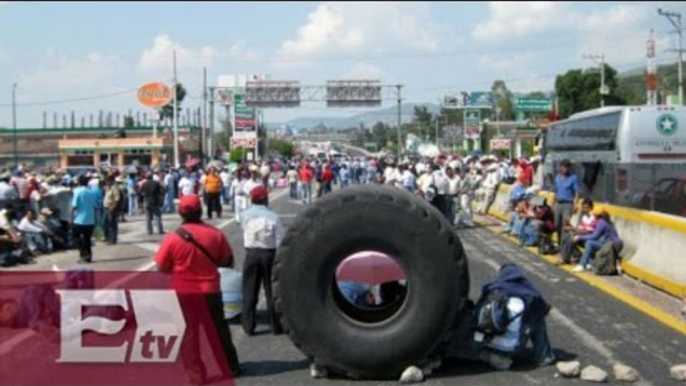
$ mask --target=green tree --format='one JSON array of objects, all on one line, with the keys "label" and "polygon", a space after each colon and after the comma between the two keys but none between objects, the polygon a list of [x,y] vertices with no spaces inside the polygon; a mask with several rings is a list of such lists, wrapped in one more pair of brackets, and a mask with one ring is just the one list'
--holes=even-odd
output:
[{"label": "green tree", "polygon": [[420,137],[420,138],[429,137],[433,127],[434,118],[432,113],[428,111],[428,106],[415,106],[413,113],[414,114],[411,127],[408,131],[403,130],[403,134],[411,133],[416,135]]},{"label": "green tree", "polygon": [[[177,83],[176,87],[177,109],[177,114],[180,114],[181,110],[181,105],[186,95],[186,91],[182,84]],[[164,106],[160,110],[160,120],[169,119],[173,119],[174,110],[173,103],[173,99],[170,103]]]},{"label": "green tree", "polygon": [[128,116],[124,116],[123,123],[123,127],[126,128],[133,128],[135,125],[134,117],[126,115]]},{"label": "green tree", "polygon": [[239,147],[230,151],[230,153],[229,157],[231,162],[239,163],[243,161],[245,158],[246,151],[243,147]]},{"label": "green tree", "polygon": [[496,108],[499,112],[498,116],[499,120],[504,121],[513,120],[514,118],[513,94],[507,87],[503,80],[495,80],[491,88],[491,91],[493,95]]},{"label": "green tree", "polygon": [[284,157],[289,157],[293,155],[295,148],[292,142],[278,139],[272,139],[269,143],[268,153],[275,153]]},{"label": "green tree", "polygon": [[[559,100],[559,117],[565,118],[575,113],[592,109],[599,107],[601,102],[600,87],[600,75],[597,69],[573,69],[562,75],[558,75],[555,82],[555,92]],[[622,105],[626,104],[626,100],[617,93],[617,71],[605,63],[605,83],[610,91],[609,95],[604,96],[605,105]]]}]

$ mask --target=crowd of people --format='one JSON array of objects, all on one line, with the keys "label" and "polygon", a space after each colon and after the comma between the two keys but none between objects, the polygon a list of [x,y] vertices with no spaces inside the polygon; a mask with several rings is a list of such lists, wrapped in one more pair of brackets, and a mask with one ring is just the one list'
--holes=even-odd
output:
[{"label": "crowd of people", "polygon": [[230,205],[238,221],[242,211],[250,206],[249,193],[256,186],[274,187],[274,182],[270,180],[271,167],[268,162],[240,164],[233,172],[218,162],[204,169],[198,167],[144,171],[135,167],[107,168],[72,176],[66,171],[49,168],[37,173],[24,166],[14,170],[0,170],[0,265],[5,266],[31,262],[37,256],[64,249],[79,248],[81,262],[89,263],[92,259],[92,238],[101,239],[111,246],[118,243],[118,224],[126,221],[126,216],[145,215],[148,234],[152,235],[155,227],[159,234],[165,234],[161,214],[176,212],[175,201],[186,195],[199,195],[204,198],[208,218],[222,217],[222,203]]}]

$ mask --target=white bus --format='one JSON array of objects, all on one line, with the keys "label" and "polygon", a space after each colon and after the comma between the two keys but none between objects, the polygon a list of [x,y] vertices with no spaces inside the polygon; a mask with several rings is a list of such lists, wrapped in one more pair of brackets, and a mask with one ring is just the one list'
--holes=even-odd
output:
[{"label": "white bus", "polygon": [[572,115],[569,119],[551,124],[546,132],[543,151],[547,181],[549,185],[560,161],[566,158],[572,162],[586,189],[585,195],[604,202],[682,215],[686,214],[686,191],[683,191],[686,180],[686,106],[611,106]]}]

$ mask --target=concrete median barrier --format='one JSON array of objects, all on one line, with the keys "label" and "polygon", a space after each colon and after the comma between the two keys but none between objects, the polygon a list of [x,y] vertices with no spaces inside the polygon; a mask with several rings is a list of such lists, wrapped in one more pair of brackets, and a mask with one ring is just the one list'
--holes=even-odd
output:
[{"label": "concrete median barrier", "polygon": [[[674,296],[681,298],[686,298],[686,239],[686,218],[668,215],[660,213],[623,207],[597,202],[610,214],[619,234],[625,245],[622,255],[622,267],[625,273],[637,279]],[[508,217],[508,202],[511,185],[501,184],[498,190],[494,203],[489,211],[490,215],[505,221]],[[552,206],[556,196],[550,192],[540,192],[539,196],[546,198],[548,204]]]}]

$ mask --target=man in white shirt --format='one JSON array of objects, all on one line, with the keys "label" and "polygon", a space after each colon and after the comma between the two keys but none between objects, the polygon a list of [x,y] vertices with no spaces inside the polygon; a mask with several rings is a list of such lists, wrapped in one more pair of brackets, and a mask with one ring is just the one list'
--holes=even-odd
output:
[{"label": "man in white shirt", "polygon": [[398,174],[396,169],[393,163],[392,162],[387,165],[387,166],[384,172],[384,183],[387,185],[395,186],[395,185],[398,180]]},{"label": "man in white shirt", "polygon": [[417,184],[415,175],[410,171],[406,165],[401,165],[400,169],[401,171],[401,181],[402,187],[412,193],[414,193],[417,188]]},{"label": "man in white shirt", "polygon": [[246,197],[244,192],[244,188],[246,180],[244,178],[243,171],[239,169],[236,173],[236,178],[233,179],[231,187],[231,196],[232,196],[236,222],[240,224],[240,216],[241,212],[247,208]]},{"label": "man in white shirt", "polygon": [[[462,181],[459,172],[449,167],[445,169],[446,178],[448,183],[448,190],[447,194],[446,201],[448,207],[447,210],[449,214],[448,220],[451,224],[454,224],[455,210],[456,205],[455,202],[459,197],[461,186]],[[457,205],[459,206],[459,202]]]},{"label": "man in white shirt", "polygon": [[226,168],[223,168],[220,174],[220,178],[222,182],[223,187],[221,196],[222,194],[223,201],[225,205],[231,205],[231,199],[230,192],[232,180],[232,176]]},{"label": "man in white shirt", "polygon": [[434,205],[444,216],[450,222],[450,217],[449,210],[452,211],[447,202],[447,198],[449,187],[449,183],[448,179],[442,170],[435,166],[435,170],[433,172],[434,181],[436,188],[436,196],[434,200]]},{"label": "man in white shirt", "polygon": [[462,189],[460,199],[461,209],[461,213],[458,217],[458,225],[464,224],[468,227],[473,227],[473,214],[471,206],[475,192],[479,187],[481,183],[481,177],[477,166],[473,165],[470,169],[470,172],[463,179]]},{"label": "man in white shirt", "polygon": [[498,165],[494,163],[487,167],[487,172],[486,176],[483,181],[481,189],[483,193],[483,199],[477,213],[482,214],[487,214],[489,209],[493,202],[495,198],[497,188],[500,182],[498,170]]},{"label": "man in white shirt", "polygon": [[264,186],[268,188],[269,188],[269,180],[271,172],[271,169],[268,163],[265,160],[259,170],[262,180]]},{"label": "man in white shirt", "polygon": [[435,187],[433,175],[425,168],[419,172],[422,173],[417,181],[418,189],[421,196],[428,199],[428,200],[433,201],[433,195],[435,195],[435,190],[431,190]]},{"label": "man in white shirt", "polygon": [[245,332],[249,337],[255,334],[255,312],[259,297],[260,287],[264,285],[269,320],[274,334],[279,334],[283,331],[275,311],[271,284],[272,270],[276,251],[284,236],[284,229],[277,214],[268,208],[268,191],[264,186],[260,185],[250,190],[250,196],[252,203],[252,207],[243,212],[241,225],[244,233],[244,246],[246,250],[246,256],[243,268],[243,296],[242,325]]},{"label": "man in white shirt", "polygon": [[194,195],[194,185],[190,178],[189,179],[188,174],[185,174],[181,179],[178,185],[180,196]]},{"label": "man in white shirt", "polygon": [[51,233],[46,227],[39,223],[35,222],[36,218],[36,214],[33,210],[29,210],[25,216],[20,222],[17,228],[25,236],[28,241],[29,248],[32,252],[49,253],[52,251],[53,247],[49,235]]},{"label": "man in white shirt", "polygon": [[16,188],[10,184],[11,177],[11,173],[5,172],[0,178],[0,200],[14,200],[18,198],[18,194]]},{"label": "man in white shirt", "polygon": [[297,200],[298,198],[298,172],[296,171],[294,166],[290,166],[288,172],[287,170],[286,177],[287,181],[290,191],[290,198]]}]

